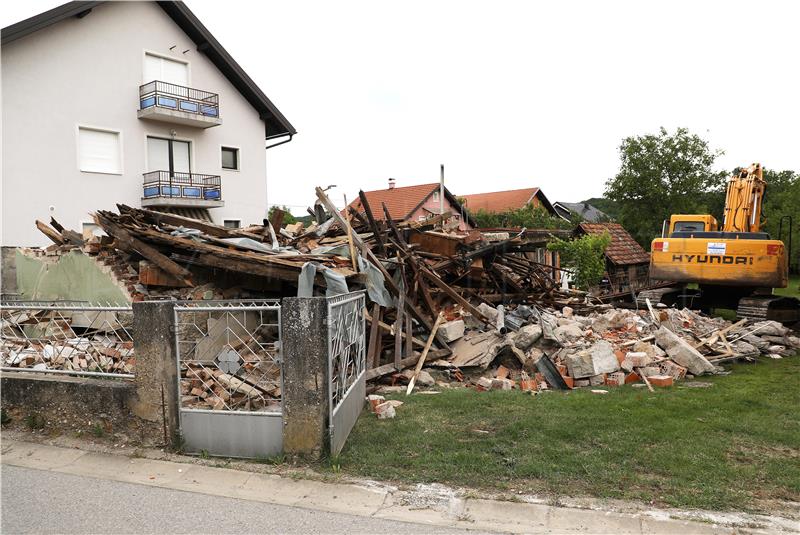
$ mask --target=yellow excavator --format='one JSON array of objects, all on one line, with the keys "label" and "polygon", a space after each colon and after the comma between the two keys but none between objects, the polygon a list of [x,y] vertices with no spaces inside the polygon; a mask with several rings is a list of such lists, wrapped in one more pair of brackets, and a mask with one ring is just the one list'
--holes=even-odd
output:
[{"label": "yellow excavator", "polygon": [[[723,223],[721,229],[713,216],[706,214],[673,215],[664,224],[662,236],[653,240],[651,245],[650,280],[674,281],[682,286],[643,292],[639,300],[649,297],[652,302],[674,303],[679,300],[685,305],[703,309],[720,308],[736,309],[738,317],[760,320],[767,319],[788,323],[800,322],[800,301],[794,298],[773,295],[773,288],[785,288],[788,283],[788,255],[783,241],[770,238],[769,234],[761,231],[761,210],[766,186],[761,165],[756,163],[731,177],[728,181]],[[696,283],[699,288],[690,290],[685,287],[690,283]]]}]

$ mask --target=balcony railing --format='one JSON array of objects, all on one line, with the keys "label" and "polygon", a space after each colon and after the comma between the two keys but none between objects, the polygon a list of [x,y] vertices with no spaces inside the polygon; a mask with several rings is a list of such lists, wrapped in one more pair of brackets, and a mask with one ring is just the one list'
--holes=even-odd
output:
[{"label": "balcony railing", "polygon": [[217,175],[211,175],[180,172],[171,173],[168,171],[160,170],[142,174],[144,178],[143,189],[143,199],[164,198],[171,198],[204,201],[222,201],[221,194],[221,178]]},{"label": "balcony railing", "polygon": [[219,98],[218,94],[160,81],[153,81],[140,86],[140,109],[142,110],[153,107],[161,108],[193,114],[204,117],[219,118]]}]

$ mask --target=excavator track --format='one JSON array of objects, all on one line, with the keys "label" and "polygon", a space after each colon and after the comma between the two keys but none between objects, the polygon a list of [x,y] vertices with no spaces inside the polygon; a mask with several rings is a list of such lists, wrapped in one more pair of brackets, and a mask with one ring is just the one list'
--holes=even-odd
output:
[{"label": "excavator track", "polygon": [[757,296],[759,295],[741,298],[738,303],[737,314],[738,318],[747,318],[755,321],[772,320],[780,322],[784,324],[792,324],[800,322],[800,300],[792,297],[786,297],[771,295]]}]

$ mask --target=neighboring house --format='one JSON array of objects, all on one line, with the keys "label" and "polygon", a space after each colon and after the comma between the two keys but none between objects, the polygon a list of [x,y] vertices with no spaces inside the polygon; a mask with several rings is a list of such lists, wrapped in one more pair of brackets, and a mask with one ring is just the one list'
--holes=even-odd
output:
[{"label": "neighboring house", "polygon": [[[387,189],[364,192],[374,218],[381,221],[386,219],[383,208],[384,202],[392,220],[396,222],[411,222],[422,221],[440,214],[440,183],[432,183],[401,187],[395,187],[395,179],[390,179]],[[457,220],[459,230],[469,230],[475,227],[474,223],[457,200],[445,186],[444,191],[443,208],[444,212],[451,212],[453,219]],[[348,205],[360,213],[365,211],[358,197]]]},{"label": "neighboring house", "polygon": [[602,223],[589,223],[585,222],[578,225],[576,233],[580,235],[601,235],[606,232],[611,236],[611,242],[605,252],[606,262],[606,281],[598,288],[599,294],[606,295],[626,294],[647,287],[649,283],[649,268],[650,256],[619,223],[606,222]]},{"label": "neighboring house", "polygon": [[37,219],[48,221],[51,215],[66,227],[89,233],[97,231],[88,212],[114,209],[117,203],[181,213],[232,227],[260,221],[266,216],[266,148],[280,142],[266,140],[296,134],[296,130],[182,2],[72,2],[2,29],[2,245],[9,246],[49,244],[33,223]]},{"label": "neighboring house", "polygon": [[554,207],[539,188],[526,188],[524,189],[511,190],[465,195],[460,197],[463,201],[465,208],[473,213],[483,210],[492,213],[497,213],[509,210],[516,210],[531,205],[534,207],[543,207],[553,215],[557,215]]},{"label": "neighboring house", "polygon": [[610,217],[595,207],[585,202],[575,203],[559,202],[552,204],[557,214],[566,221],[572,221],[576,216],[586,222],[597,223],[609,221]]}]

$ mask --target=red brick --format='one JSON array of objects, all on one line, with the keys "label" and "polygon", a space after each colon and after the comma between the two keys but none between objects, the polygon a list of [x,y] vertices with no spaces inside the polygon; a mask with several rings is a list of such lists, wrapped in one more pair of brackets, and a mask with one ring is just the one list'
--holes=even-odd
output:
[{"label": "red brick", "polygon": [[661,376],[649,376],[648,380],[652,386],[664,387],[668,387],[673,385],[673,376],[659,375]]}]

